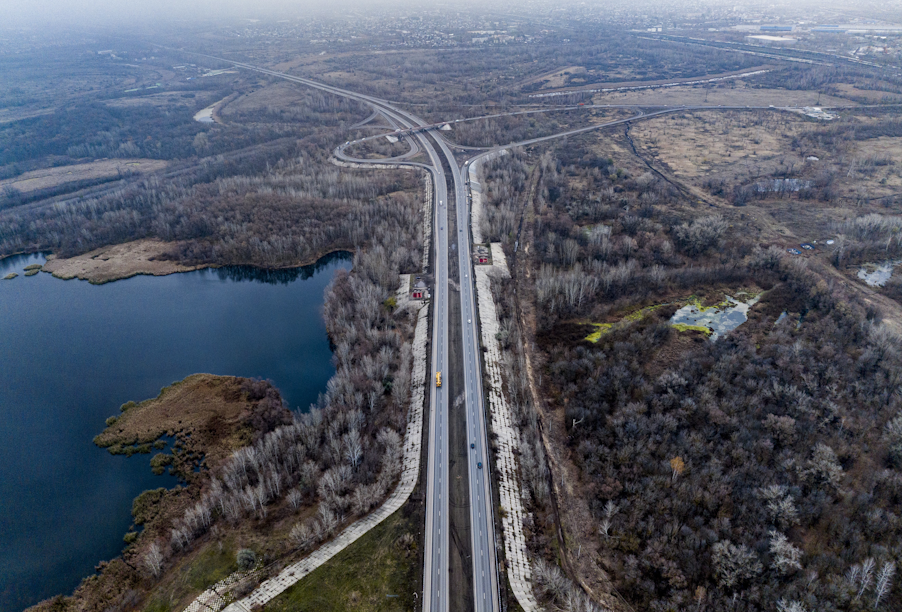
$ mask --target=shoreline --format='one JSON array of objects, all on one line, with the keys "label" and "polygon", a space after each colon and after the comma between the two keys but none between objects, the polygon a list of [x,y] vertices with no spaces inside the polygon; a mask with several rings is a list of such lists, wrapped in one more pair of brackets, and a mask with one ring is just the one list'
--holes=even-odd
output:
[{"label": "shoreline", "polygon": [[[316,265],[324,258],[343,253],[353,256],[353,251],[346,249],[333,249],[322,252],[306,260],[288,265],[272,267],[251,263],[208,263],[193,265],[187,265],[171,260],[159,260],[155,258],[162,255],[175,243],[168,243],[153,239],[141,239],[132,242],[104,247],[68,258],[60,258],[53,254],[45,255],[45,260],[42,270],[61,280],[83,280],[95,285],[100,285],[141,275],[148,276],[163,276],[206,269],[218,269],[232,267],[244,267],[267,271],[292,270]],[[40,251],[11,254],[0,259],[24,255],[41,254]]]}]

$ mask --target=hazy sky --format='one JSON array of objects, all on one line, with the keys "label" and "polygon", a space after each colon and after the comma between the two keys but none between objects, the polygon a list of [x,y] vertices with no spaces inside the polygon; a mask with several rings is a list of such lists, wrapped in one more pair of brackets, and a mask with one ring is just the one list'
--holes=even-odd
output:
[{"label": "hazy sky", "polygon": [[[327,12],[345,13],[352,8],[382,9],[400,5],[409,8],[429,8],[444,5],[453,11],[466,10],[472,6],[485,9],[487,4],[499,5],[506,11],[518,12],[519,7],[543,4],[543,0],[0,0],[0,30],[5,26],[108,26],[112,24],[151,25],[168,21],[269,18],[288,19]],[[545,4],[558,7],[570,5],[595,5],[600,11],[609,5],[628,6],[638,11],[644,4],[651,10],[671,11],[681,5],[692,11],[714,6],[727,7],[746,5],[769,8],[772,13],[780,14],[783,7],[792,7],[796,15],[803,4],[820,10],[829,5],[838,7],[843,15],[866,16],[897,17],[886,14],[891,6],[898,11],[902,0],[858,0],[855,4],[844,0],[667,0],[544,0]]]},{"label": "hazy sky", "polygon": [[111,23],[133,23],[137,22],[232,17],[265,17],[279,13],[293,16],[301,16],[307,11],[318,11],[325,7],[334,6],[336,2],[324,0],[116,0],[0,0],[0,22],[4,25],[23,25],[38,26],[43,24],[64,25],[107,25]]}]

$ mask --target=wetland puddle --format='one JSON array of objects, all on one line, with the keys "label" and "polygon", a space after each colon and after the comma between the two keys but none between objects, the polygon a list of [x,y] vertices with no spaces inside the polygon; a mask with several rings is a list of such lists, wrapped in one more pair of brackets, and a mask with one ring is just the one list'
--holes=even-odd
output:
[{"label": "wetland puddle", "polygon": [[214,123],[213,114],[216,104],[215,104],[201,110],[197,112],[193,117],[195,121],[205,123]]},{"label": "wetland puddle", "polygon": [[671,325],[683,330],[695,329],[707,333],[712,341],[733,330],[747,321],[749,309],[760,300],[760,296],[755,296],[745,303],[727,295],[725,302],[711,307],[704,307],[697,303],[690,303],[676,311],[670,320]]},{"label": "wetland puddle", "polygon": [[860,268],[857,276],[868,285],[881,287],[885,285],[892,275],[895,267],[902,265],[902,260],[896,260],[894,261],[887,261],[880,264],[866,264]]}]

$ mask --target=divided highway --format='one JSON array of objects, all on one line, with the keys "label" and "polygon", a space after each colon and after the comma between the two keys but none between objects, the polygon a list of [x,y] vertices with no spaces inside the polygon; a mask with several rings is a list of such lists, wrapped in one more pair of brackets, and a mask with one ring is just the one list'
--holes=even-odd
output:
[{"label": "divided highway", "polygon": [[[466,428],[470,448],[468,452],[468,472],[474,596],[474,611],[481,612],[500,610],[490,470],[482,376],[474,281],[470,248],[468,192],[467,186],[456,163],[452,163],[451,168],[455,190],[458,234],[461,326],[463,345]],[[453,160],[453,155],[444,140],[438,136],[437,141],[446,158]]]},{"label": "divided highway", "polygon": [[[498,609],[498,587],[493,520],[487,457],[487,447],[474,300],[471,281],[468,233],[461,231],[456,239],[460,249],[462,324],[464,332],[464,370],[466,374],[467,430],[474,444],[469,463],[473,548],[475,611],[492,612]],[[423,612],[447,612],[449,608],[449,581],[448,432],[448,412],[453,398],[448,397],[447,387],[437,387],[433,379],[431,383],[429,441],[427,477],[426,533]],[[417,141],[430,158],[435,185],[434,227],[435,235],[432,354],[433,372],[448,371],[449,320],[448,283],[448,203],[447,182],[441,158],[424,131],[414,131]],[[295,82],[365,103],[404,129],[429,127],[425,121],[380,99],[322,84],[318,82],[239,62],[206,56],[235,66]],[[459,228],[468,228],[468,212],[466,191],[456,159],[442,139],[436,139],[451,170]]]}]

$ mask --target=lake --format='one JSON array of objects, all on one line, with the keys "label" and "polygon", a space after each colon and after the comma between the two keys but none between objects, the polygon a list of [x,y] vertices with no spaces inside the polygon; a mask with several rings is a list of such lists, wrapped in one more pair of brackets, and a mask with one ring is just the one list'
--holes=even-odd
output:
[{"label": "lake", "polygon": [[0,610],[19,610],[58,593],[68,594],[102,561],[118,556],[131,520],[131,502],[142,490],[178,484],[172,476],[151,474],[148,455],[114,456],[92,444],[107,417],[118,413],[121,403],[155,397],[162,387],[199,372],[272,379],[292,408],[306,409],[316,398],[334,372],[322,314],[323,293],[337,269],[350,269],[350,257],[334,254],[309,267],[283,271],[266,271],[239,267],[204,270],[161,277],[140,276],[99,286],[76,280],[62,281],[43,272],[27,278],[22,273],[26,265],[45,262],[42,256],[32,255],[0,259],[0,278],[17,271],[18,278],[0,281],[0,534]]}]

